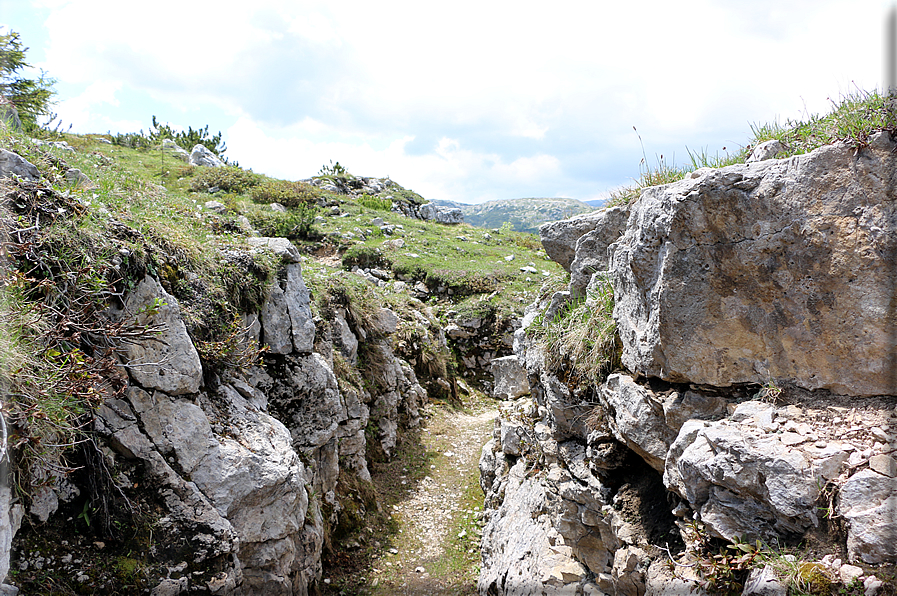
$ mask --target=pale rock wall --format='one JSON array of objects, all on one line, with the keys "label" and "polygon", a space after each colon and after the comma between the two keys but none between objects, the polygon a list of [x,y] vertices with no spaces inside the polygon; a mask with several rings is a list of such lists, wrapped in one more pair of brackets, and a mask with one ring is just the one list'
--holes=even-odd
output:
[{"label": "pale rock wall", "polygon": [[[341,390],[333,371],[330,339],[318,338],[297,253],[281,239],[258,239],[258,245],[280,254],[284,264],[260,313],[247,313],[247,342],[267,341],[272,348],[260,364],[243,373],[206,374],[181,317],[177,302],[152,277],[145,277],[110,316],[135,321],[159,332],[124,346],[121,357],[130,384],[122,395],[111,397],[98,409],[95,432],[107,445],[108,469],[127,469],[140,486],[154,487],[148,496],[166,512],[155,526],[164,549],[157,557],[169,557],[171,569],[182,570],[181,561],[190,561],[191,571],[171,574],[158,585],[158,593],[184,593],[306,595],[321,581],[321,557],[326,523],[334,524],[340,511],[336,488],[344,472],[369,481],[366,428],[372,423],[379,429],[378,448],[388,455],[394,449],[399,425],[414,426],[420,423],[419,409],[428,396],[408,364],[394,356],[386,338],[397,330],[397,315],[385,309],[376,316],[377,350],[386,372],[382,390]],[[338,349],[357,349],[359,333],[343,320],[332,328],[322,321],[325,337],[339,336]],[[46,489],[55,501],[59,487]],[[6,535],[0,522],[0,543]]]}]

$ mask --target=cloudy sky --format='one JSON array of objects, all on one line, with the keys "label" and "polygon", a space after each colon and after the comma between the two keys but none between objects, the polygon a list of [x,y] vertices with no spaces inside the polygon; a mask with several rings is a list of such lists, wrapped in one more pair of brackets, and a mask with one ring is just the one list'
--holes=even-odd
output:
[{"label": "cloudy sky", "polygon": [[0,0],[0,22],[21,34],[30,62],[57,79],[59,119],[75,133],[131,132],[150,127],[152,115],[181,128],[206,126],[224,134],[228,157],[256,171],[288,179],[308,178],[333,159],[358,175],[387,176],[429,198],[469,202],[518,197],[568,197],[589,201],[638,177],[643,151],[653,164],[658,156],[687,162],[688,150],[714,153],[749,142],[752,123],[781,122],[827,111],[830,101],[852,91],[882,87],[885,0],[767,0],[525,1],[456,0],[451,2],[261,0],[247,1]]}]

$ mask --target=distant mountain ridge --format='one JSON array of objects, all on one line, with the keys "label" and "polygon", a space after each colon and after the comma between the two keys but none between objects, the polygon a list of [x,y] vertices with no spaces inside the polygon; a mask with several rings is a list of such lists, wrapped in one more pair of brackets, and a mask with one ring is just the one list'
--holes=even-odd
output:
[{"label": "distant mountain ridge", "polygon": [[440,206],[460,208],[463,213],[465,222],[477,227],[498,228],[509,221],[515,231],[536,233],[540,225],[547,222],[560,220],[583,213],[594,211],[596,208],[581,201],[567,198],[521,198],[519,199],[495,200],[473,205],[443,200],[430,201]]}]

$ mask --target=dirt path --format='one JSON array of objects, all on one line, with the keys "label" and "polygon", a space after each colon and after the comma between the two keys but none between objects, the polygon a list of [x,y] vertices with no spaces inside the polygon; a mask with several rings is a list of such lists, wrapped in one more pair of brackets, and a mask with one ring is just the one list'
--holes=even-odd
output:
[{"label": "dirt path", "polygon": [[378,595],[395,594],[435,594],[476,595],[476,579],[480,561],[479,550],[480,522],[483,495],[479,487],[478,462],[482,447],[491,436],[497,411],[492,402],[484,401],[467,408],[466,412],[439,406],[431,406],[430,415],[420,436],[421,442],[430,456],[422,477],[406,498],[392,506],[392,517],[399,527],[391,544],[373,563],[369,576],[370,585]]}]

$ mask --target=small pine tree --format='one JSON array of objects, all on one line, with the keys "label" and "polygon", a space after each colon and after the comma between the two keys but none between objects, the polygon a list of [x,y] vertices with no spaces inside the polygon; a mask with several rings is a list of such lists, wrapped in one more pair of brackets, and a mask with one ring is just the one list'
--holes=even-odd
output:
[{"label": "small pine tree", "polygon": [[196,144],[201,144],[218,156],[223,158],[227,147],[222,140],[222,135],[220,131],[216,135],[210,136],[208,130],[208,126],[195,130],[189,126],[187,131],[176,131],[169,125],[158,121],[155,115],[152,115],[152,127],[149,132],[149,138],[151,142],[158,143],[166,139],[171,140],[180,147],[190,152]]},{"label": "small pine tree", "polygon": [[52,98],[56,94],[52,88],[56,81],[48,76],[42,71],[38,79],[28,79],[21,75],[21,70],[32,67],[24,61],[28,48],[22,45],[19,33],[11,30],[8,34],[0,35],[0,96],[15,106],[23,126],[28,131],[39,127],[38,118],[51,115]]}]

